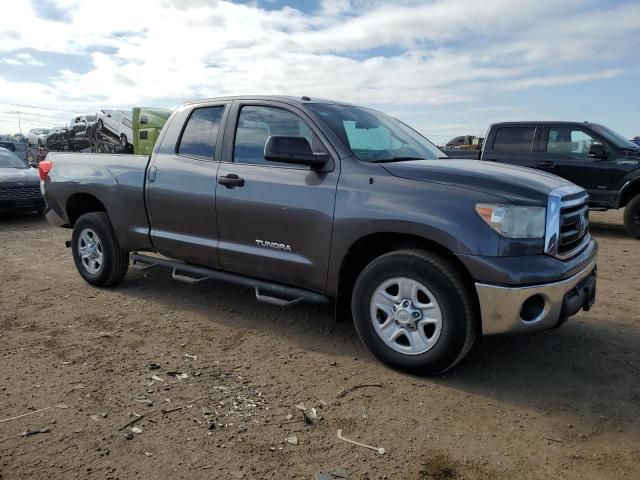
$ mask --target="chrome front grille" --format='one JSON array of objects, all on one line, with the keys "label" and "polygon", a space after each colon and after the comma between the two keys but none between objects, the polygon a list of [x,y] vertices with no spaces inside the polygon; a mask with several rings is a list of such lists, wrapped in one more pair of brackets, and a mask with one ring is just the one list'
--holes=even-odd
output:
[{"label": "chrome front grille", "polygon": [[547,220],[545,238],[545,253],[563,260],[569,259],[581,252],[590,240],[588,210],[588,195],[582,188],[575,186],[565,186],[552,191],[549,196],[547,211]]},{"label": "chrome front grille", "polygon": [[36,186],[24,186],[20,187],[0,188],[0,200],[23,200],[36,199],[42,196],[40,188],[37,184]]}]

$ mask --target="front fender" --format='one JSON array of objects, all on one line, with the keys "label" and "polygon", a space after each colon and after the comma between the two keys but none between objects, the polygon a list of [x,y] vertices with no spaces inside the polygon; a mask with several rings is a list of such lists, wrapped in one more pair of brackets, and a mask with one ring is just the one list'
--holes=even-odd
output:
[{"label": "front fender", "polygon": [[480,218],[475,211],[475,203],[496,201],[494,196],[475,191],[429,182],[406,179],[393,176],[378,165],[364,165],[354,162],[347,167],[343,160],[343,169],[336,195],[336,203],[327,289],[332,294],[336,294],[342,263],[351,247],[360,239],[373,234],[386,233],[406,235],[421,238],[437,244],[454,254],[494,256],[499,255],[500,239]]}]

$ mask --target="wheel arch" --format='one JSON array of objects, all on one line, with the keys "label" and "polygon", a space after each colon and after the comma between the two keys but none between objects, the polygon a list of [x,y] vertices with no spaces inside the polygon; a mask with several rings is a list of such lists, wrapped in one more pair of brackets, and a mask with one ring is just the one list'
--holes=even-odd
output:
[{"label": "wheel arch", "polygon": [[622,208],[626,206],[632,198],[640,194],[640,176],[636,178],[631,180],[623,186],[618,195],[617,204],[617,208]]},{"label": "wheel arch", "polygon": [[478,308],[478,301],[472,276],[464,265],[453,252],[443,245],[430,239],[416,235],[400,233],[382,232],[366,234],[355,241],[346,251],[341,262],[335,295],[336,319],[343,320],[350,317],[350,306],[353,289],[360,272],[374,259],[386,253],[397,250],[411,248],[425,250],[439,255],[449,261],[462,277],[470,292],[473,304]]},{"label": "wheel arch", "polygon": [[87,213],[100,211],[108,214],[103,202],[101,201],[95,196],[91,194],[81,192],[71,195],[67,200],[65,208],[70,228],[73,226],[79,217]]}]

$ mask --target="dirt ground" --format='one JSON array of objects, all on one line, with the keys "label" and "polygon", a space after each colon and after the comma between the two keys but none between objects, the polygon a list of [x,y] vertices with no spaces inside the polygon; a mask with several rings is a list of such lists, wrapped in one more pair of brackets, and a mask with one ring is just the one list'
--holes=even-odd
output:
[{"label": "dirt ground", "polygon": [[[316,473],[343,469],[353,479],[548,479],[552,478],[639,479],[640,475],[640,309],[637,296],[640,277],[640,241],[627,237],[621,226],[621,212],[593,213],[592,231],[600,244],[598,298],[593,311],[580,313],[560,329],[523,336],[487,338],[473,350],[466,362],[444,377],[428,378],[406,375],[382,366],[360,345],[351,323],[333,323],[331,308],[303,306],[284,309],[256,302],[252,290],[211,283],[192,286],[172,281],[167,271],[131,272],[120,286],[109,291],[89,287],[77,273],[65,243],[70,231],[50,228],[43,219],[29,216],[0,218],[0,479],[137,479],[313,479]],[[338,440],[336,430],[342,429],[345,436],[386,450],[384,455]],[[300,404],[320,417],[315,424],[305,423]],[[46,409],[5,423],[2,419]],[[345,391],[360,384],[380,385]],[[138,413],[145,416],[126,428]]]}]

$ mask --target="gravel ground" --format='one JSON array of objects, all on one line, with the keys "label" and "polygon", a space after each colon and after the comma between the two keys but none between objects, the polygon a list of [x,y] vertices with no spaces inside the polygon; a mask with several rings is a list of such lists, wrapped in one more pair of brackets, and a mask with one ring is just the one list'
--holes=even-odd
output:
[{"label": "gravel ground", "polygon": [[[64,245],[70,231],[50,228],[40,217],[0,218],[0,479],[138,478],[143,479],[313,479],[316,472],[343,469],[354,479],[427,479],[640,478],[640,309],[637,298],[640,275],[640,242],[624,235],[620,212],[594,213],[592,231],[600,244],[598,298],[593,311],[580,313],[560,329],[523,336],[487,338],[472,351],[466,362],[444,377],[428,378],[406,375],[382,366],[361,346],[350,322],[334,324],[331,309],[297,305],[287,310],[256,302],[250,290],[212,283],[193,286],[171,281],[166,271],[131,272],[120,286],[111,290],[94,289],[81,280]],[[384,455],[338,440],[338,428],[348,437],[387,450]],[[300,406],[320,416],[314,423],[306,423]],[[5,423],[1,420],[26,413],[31,414]],[[348,391],[351,387],[363,384],[379,385]]]}]

